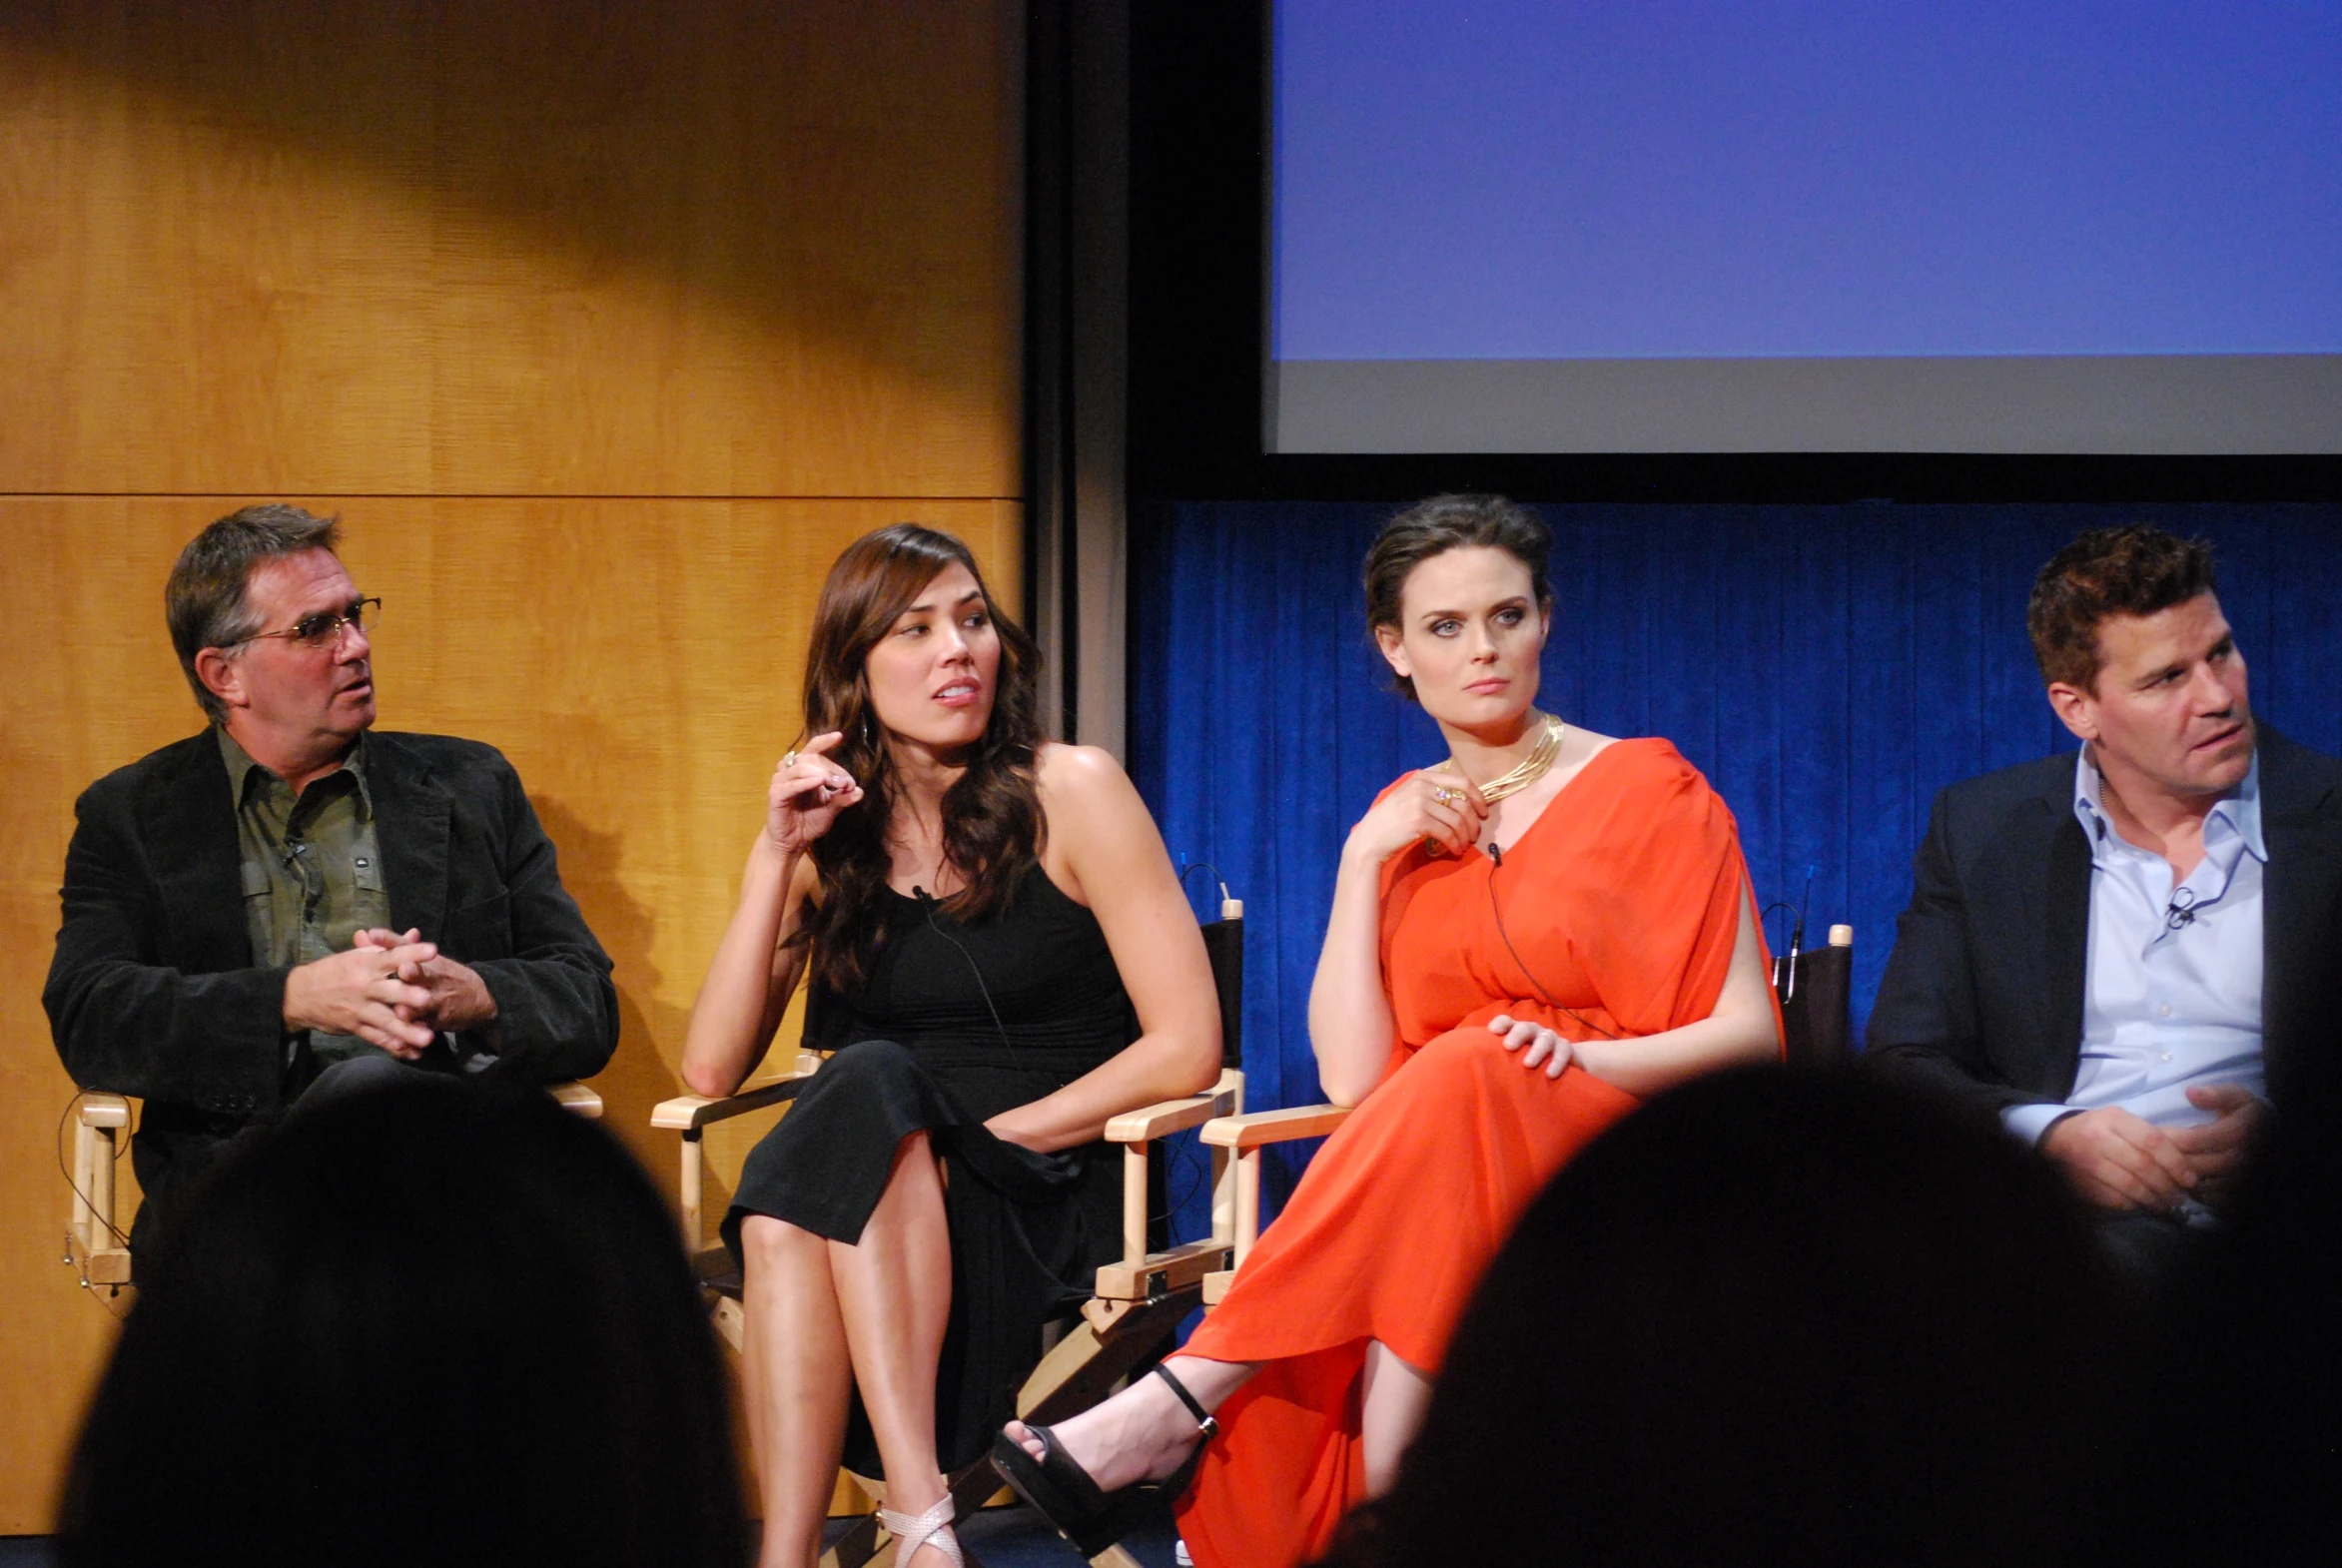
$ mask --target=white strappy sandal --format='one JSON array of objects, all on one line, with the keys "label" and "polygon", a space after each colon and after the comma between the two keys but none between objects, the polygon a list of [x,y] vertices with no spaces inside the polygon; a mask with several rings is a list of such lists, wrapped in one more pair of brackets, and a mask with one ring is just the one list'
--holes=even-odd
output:
[{"label": "white strappy sandal", "polygon": [[947,1557],[956,1568],[963,1568],[965,1559],[951,1527],[956,1512],[952,1497],[948,1494],[920,1515],[912,1516],[881,1506],[878,1511],[879,1524],[896,1540],[894,1562],[906,1568],[921,1546],[931,1546]]}]

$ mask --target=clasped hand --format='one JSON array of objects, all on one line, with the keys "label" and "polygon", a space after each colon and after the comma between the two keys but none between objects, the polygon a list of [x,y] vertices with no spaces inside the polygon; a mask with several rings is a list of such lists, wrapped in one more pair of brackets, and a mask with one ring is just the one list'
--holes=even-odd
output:
[{"label": "clasped hand", "polygon": [[862,800],[864,789],[841,767],[825,755],[842,740],[842,732],[832,731],[813,737],[802,750],[789,752],[781,759],[768,788],[767,834],[774,847],[790,857],[800,855],[829,830],[840,811]]},{"label": "clasped hand", "polygon": [[294,968],[288,976],[283,1013],[286,1028],[355,1036],[408,1062],[420,1057],[440,1031],[461,1032],[494,1020],[496,1003],[476,971],[440,954],[435,943],[421,941],[417,930],[402,934],[376,928],[357,933],[353,949]]},{"label": "clasped hand", "polygon": [[2041,1151],[2060,1164],[2085,1197],[2107,1208],[2170,1209],[2192,1197],[2216,1208],[2223,1201],[2263,1111],[2262,1102],[2240,1086],[2225,1085],[2189,1089],[2188,1100],[2200,1109],[2215,1113],[2215,1121],[2195,1127],[2166,1128],[2152,1124],[2119,1107],[2105,1107],[2063,1118],[2050,1127],[2039,1142]]}]

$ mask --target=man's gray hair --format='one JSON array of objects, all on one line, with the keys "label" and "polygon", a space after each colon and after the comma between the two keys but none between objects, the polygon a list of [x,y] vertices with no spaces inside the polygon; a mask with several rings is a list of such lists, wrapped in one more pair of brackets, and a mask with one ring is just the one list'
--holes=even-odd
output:
[{"label": "man's gray hair", "polygon": [[248,506],[212,522],[182,550],[164,590],[167,624],[185,676],[205,714],[215,722],[225,718],[225,708],[197,675],[196,656],[207,647],[229,647],[263,629],[247,602],[250,577],[263,562],[313,549],[336,550],[340,536],[339,517],[322,517],[284,502]]}]

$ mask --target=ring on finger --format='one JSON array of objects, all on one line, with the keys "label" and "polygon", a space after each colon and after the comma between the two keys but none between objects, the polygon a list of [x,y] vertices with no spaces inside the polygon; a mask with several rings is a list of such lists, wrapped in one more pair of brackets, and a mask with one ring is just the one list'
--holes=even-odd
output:
[{"label": "ring on finger", "polygon": [[793,749],[786,752],[781,760],[781,767],[786,768],[793,767],[798,759],[798,753]]},{"label": "ring on finger", "polygon": [[1431,799],[1443,805],[1452,804],[1461,797],[1456,792],[1443,786],[1433,788],[1431,792]]}]

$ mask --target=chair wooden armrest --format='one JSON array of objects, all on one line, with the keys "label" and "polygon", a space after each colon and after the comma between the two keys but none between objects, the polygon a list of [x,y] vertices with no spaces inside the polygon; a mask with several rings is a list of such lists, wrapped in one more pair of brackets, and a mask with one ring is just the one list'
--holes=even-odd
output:
[{"label": "chair wooden armrest", "polygon": [[1218,1118],[1205,1124],[1199,1137],[1203,1143],[1215,1147],[1246,1151],[1272,1144],[1331,1134],[1351,1115],[1353,1108],[1322,1104],[1243,1115]]},{"label": "chair wooden armrest", "polygon": [[1092,1319],[1111,1318],[1127,1304],[1157,1299],[1192,1285],[1225,1260],[1232,1245],[1233,1197],[1225,1156],[1214,1155],[1214,1219],[1212,1236],[1152,1253],[1148,1248],[1149,1186],[1148,1145],[1163,1138],[1240,1112],[1243,1086],[1241,1071],[1227,1068],[1209,1092],[1140,1108],[1112,1119],[1107,1126],[1106,1139],[1125,1144],[1124,1252],[1122,1260],[1099,1269]]},{"label": "chair wooden armrest", "polygon": [[78,1117],[81,1125],[92,1128],[120,1129],[129,1126],[129,1103],[126,1097],[104,1092],[86,1092],[80,1098]]},{"label": "chair wooden armrest", "polygon": [[1225,1119],[1234,1114],[1231,1108],[1241,1100],[1241,1074],[1227,1069],[1210,1091],[1147,1106],[1115,1117],[1106,1126],[1105,1138],[1112,1142],[1135,1144],[1158,1140],[1171,1133],[1196,1127],[1216,1118]]},{"label": "chair wooden armrest", "polygon": [[549,1084],[546,1092],[563,1109],[586,1120],[599,1120],[604,1113],[604,1104],[599,1094],[585,1083],[572,1081]]},{"label": "chair wooden armrest", "polygon": [[696,1255],[703,1247],[702,1212],[704,1169],[702,1132],[708,1126],[795,1099],[826,1059],[817,1053],[800,1052],[789,1075],[724,1097],[678,1096],[656,1104],[649,1120],[653,1128],[681,1133],[679,1199],[679,1217],[686,1253]]},{"label": "chair wooden armrest", "polygon": [[679,1096],[656,1104],[650,1120],[653,1128],[694,1134],[712,1124],[756,1111],[795,1098],[811,1075],[795,1075],[725,1097]]},{"label": "chair wooden armrest", "polygon": [[129,1100],[123,1096],[102,1092],[85,1092],[79,1099],[74,1128],[70,1235],[81,1251],[83,1285],[118,1287],[132,1282],[132,1257],[115,1220],[115,1161],[119,1153],[119,1141],[131,1123]]},{"label": "chair wooden armrest", "polygon": [[1198,1137],[1205,1146],[1235,1152],[1232,1229],[1232,1262],[1227,1269],[1206,1274],[1203,1281],[1203,1299],[1206,1306],[1218,1303],[1258,1237],[1261,1150],[1271,1145],[1331,1134],[1355,1109],[1324,1104],[1213,1119],[1203,1125]]}]

